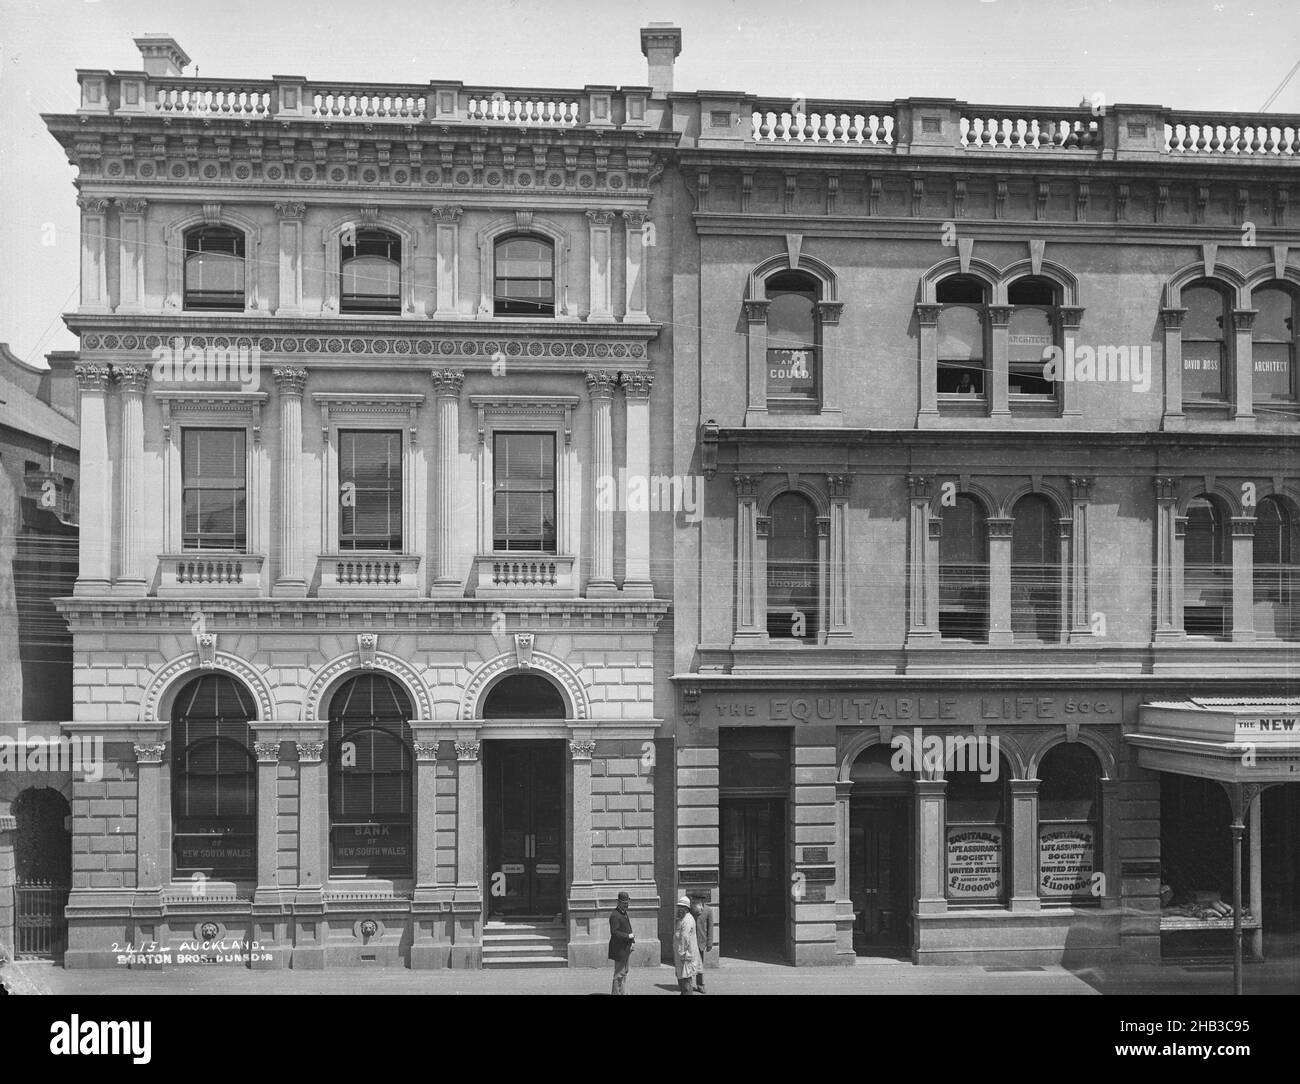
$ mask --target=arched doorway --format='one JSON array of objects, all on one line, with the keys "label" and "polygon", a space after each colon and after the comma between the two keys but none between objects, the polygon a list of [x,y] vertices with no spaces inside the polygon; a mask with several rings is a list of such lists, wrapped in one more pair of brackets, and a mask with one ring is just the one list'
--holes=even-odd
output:
[{"label": "arched doorway", "polygon": [[908,956],[912,945],[912,905],[915,892],[914,772],[894,769],[894,752],[889,745],[875,745],[863,751],[854,761],[851,774],[848,869],[849,891],[854,913],[854,951],[861,956]]},{"label": "arched doorway", "polygon": [[67,929],[65,912],[71,879],[71,853],[70,808],[66,799],[58,791],[45,787],[32,787],[19,793],[11,806],[15,820],[15,952],[19,957],[57,957],[66,949]]},{"label": "arched doorway", "polygon": [[565,742],[554,738],[535,740],[525,737],[533,721],[564,719],[568,714],[566,701],[560,690],[545,676],[534,673],[511,673],[500,680],[487,692],[481,713],[486,720],[517,722],[509,738],[488,740],[483,745],[485,855],[487,863],[488,915],[497,920],[527,918],[553,920],[563,912],[565,903],[566,832]]}]

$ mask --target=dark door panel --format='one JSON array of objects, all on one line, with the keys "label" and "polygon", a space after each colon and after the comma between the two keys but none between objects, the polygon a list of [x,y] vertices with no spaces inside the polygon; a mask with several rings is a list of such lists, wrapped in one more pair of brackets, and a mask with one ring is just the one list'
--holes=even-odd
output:
[{"label": "dark door panel", "polygon": [[564,791],[562,749],[556,742],[490,742],[485,757],[485,834],[487,843],[489,913],[495,915],[551,915],[563,910],[564,862]]}]

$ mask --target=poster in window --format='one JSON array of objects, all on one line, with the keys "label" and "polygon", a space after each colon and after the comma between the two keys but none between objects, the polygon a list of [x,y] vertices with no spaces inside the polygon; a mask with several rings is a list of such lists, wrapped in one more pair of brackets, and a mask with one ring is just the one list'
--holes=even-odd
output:
[{"label": "poster in window", "polygon": [[778,397],[792,396],[799,397],[812,397],[815,387],[816,351],[811,348],[787,349],[768,349],[768,395]]},{"label": "poster in window", "polygon": [[1095,825],[1089,824],[1052,825],[1042,824],[1039,831],[1039,886],[1042,897],[1069,897],[1090,895],[1095,865],[1096,839]]},{"label": "poster in window", "polygon": [[947,893],[949,899],[986,899],[999,897],[1002,892],[1003,862],[1003,830],[1001,826],[968,826],[956,825],[948,827],[947,840]]}]

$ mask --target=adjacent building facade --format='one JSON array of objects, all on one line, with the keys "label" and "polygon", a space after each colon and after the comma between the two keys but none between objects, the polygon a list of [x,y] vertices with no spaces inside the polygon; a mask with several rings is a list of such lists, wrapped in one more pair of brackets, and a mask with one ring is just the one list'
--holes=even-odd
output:
[{"label": "adjacent building facade", "polygon": [[[239,944],[253,966],[603,964],[608,907],[628,890],[641,963],[661,958],[679,892],[709,899],[722,953],[826,965],[893,951],[923,963],[1076,961],[1153,957],[1182,935],[1221,937],[1223,923],[1167,913],[1230,881],[1233,822],[1245,850],[1253,947],[1297,927],[1295,744],[1293,554],[1300,490],[1291,460],[1296,421],[1296,118],[1194,115],[1148,106],[1013,111],[944,100],[800,103],[671,88],[681,31],[654,25],[641,32],[649,85],[554,90],[336,85],[292,77],[217,83],[183,76],[189,59],[171,38],[140,38],[143,72],[80,71],[82,109],[46,120],[76,166],[82,218],[82,298],[67,323],[80,337],[83,528],[77,588],[61,605],[75,635],[74,707],[64,733],[103,739],[106,771],[74,782],[68,966],[118,966],[113,942],[153,946],[133,964]],[[1267,732],[1249,765],[1238,745]]]}]

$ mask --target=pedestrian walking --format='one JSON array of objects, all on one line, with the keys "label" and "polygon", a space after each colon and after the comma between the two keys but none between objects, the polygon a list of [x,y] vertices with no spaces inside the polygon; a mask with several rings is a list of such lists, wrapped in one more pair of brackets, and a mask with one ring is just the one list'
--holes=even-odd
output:
[{"label": "pedestrian walking", "polygon": [[695,977],[695,990],[701,994],[705,994],[705,970],[707,954],[712,949],[712,929],[711,908],[703,897],[697,896],[692,898],[692,915],[695,921],[696,937],[699,955],[699,969]]},{"label": "pedestrian walking", "polygon": [[627,913],[630,902],[629,893],[622,891],[618,893],[615,909],[609,916],[610,936],[608,948],[608,957],[614,963],[611,995],[626,995],[626,979],[630,966],[630,955],[635,941],[632,925]]},{"label": "pedestrian walking", "polygon": [[681,894],[677,902],[677,917],[674,935],[674,954],[676,975],[681,995],[695,993],[694,979],[699,969],[699,947],[696,936],[695,922],[691,912],[691,903],[685,894]]}]

